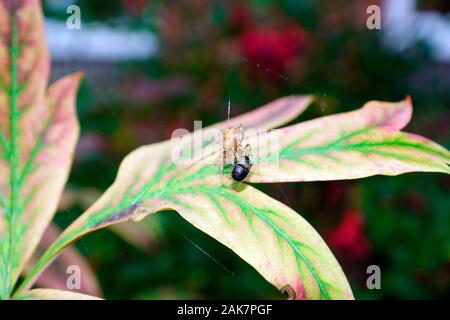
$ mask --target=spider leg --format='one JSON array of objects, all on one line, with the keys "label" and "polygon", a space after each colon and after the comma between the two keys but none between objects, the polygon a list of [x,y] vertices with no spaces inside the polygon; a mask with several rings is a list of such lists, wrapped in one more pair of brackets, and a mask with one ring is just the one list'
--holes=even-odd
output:
[{"label": "spider leg", "polygon": [[244,156],[246,160],[246,162],[250,167],[254,164],[253,163],[250,158],[251,146],[250,144],[247,144],[244,149]]},{"label": "spider leg", "polygon": [[244,132],[243,128],[241,124],[239,124],[239,131],[240,137],[239,136],[239,141],[241,144],[244,139]]},{"label": "spider leg", "polygon": [[249,156],[251,151],[251,146],[250,144],[246,144],[244,148],[244,154],[245,156]]},{"label": "spider leg", "polygon": [[225,167],[227,153],[225,149],[223,149],[222,154],[221,168],[222,175],[224,172],[224,165]]},{"label": "spider leg", "polygon": [[235,165],[238,161],[238,157],[240,158],[241,153],[240,146],[240,140],[239,142],[238,137],[234,137],[233,144],[233,162]]},{"label": "spider leg", "polygon": [[222,130],[222,156],[221,171],[223,175],[224,173],[224,166],[226,165],[227,159],[227,132],[226,130]]}]

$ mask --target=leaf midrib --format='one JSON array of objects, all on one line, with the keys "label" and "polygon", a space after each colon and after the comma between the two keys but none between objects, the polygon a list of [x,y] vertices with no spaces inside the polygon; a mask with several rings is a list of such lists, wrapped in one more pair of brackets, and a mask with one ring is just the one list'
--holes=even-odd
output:
[{"label": "leaf midrib", "polygon": [[10,56],[10,77],[9,100],[9,140],[8,155],[10,191],[9,204],[6,217],[8,225],[8,257],[6,260],[7,267],[5,285],[3,289],[2,296],[8,296],[11,292],[14,281],[12,273],[13,266],[15,259],[14,259],[16,240],[14,240],[16,224],[16,216],[18,209],[20,194],[20,186],[18,182],[19,168],[18,121],[19,116],[18,103],[17,59],[18,57],[17,29],[17,25],[15,13],[11,13],[11,33]]},{"label": "leaf midrib", "polygon": [[323,146],[308,147],[296,149],[284,148],[280,153],[280,159],[287,159],[294,158],[297,156],[309,154],[320,154],[331,151],[350,151],[354,150],[369,153],[374,153],[374,148],[381,147],[390,147],[392,146],[406,148],[415,148],[425,152],[428,152],[436,156],[441,157],[450,161],[450,154],[441,151],[422,143],[416,142],[404,141],[405,137],[398,137],[395,139],[387,141],[377,141],[377,142],[365,140],[357,143],[350,144],[343,144],[350,138],[359,135],[368,131],[367,129],[363,131],[360,131],[345,137],[345,139],[340,138]]},{"label": "leaf midrib", "polygon": [[[314,267],[307,257],[299,250],[295,244],[286,233],[277,226],[271,221],[269,220],[254,207],[249,205],[243,201],[242,201],[222,188],[221,187],[215,188],[196,188],[189,187],[185,188],[174,189],[170,190],[169,188],[166,192],[172,195],[174,194],[191,193],[203,193],[208,194],[219,195],[228,199],[236,204],[242,208],[246,208],[248,210],[252,212],[260,219],[267,224],[274,232],[285,240],[298,256],[305,264],[313,277],[319,288],[320,296],[324,296],[325,299],[330,299],[330,296],[326,288],[326,283],[323,283],[316,271]],[[164,191],[158,194],[160,198],[164,198]]]}]

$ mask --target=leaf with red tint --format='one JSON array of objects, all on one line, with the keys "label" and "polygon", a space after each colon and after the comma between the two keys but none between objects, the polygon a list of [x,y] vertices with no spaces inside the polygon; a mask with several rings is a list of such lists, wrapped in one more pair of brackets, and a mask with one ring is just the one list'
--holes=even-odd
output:
[{"label": "leaf with red tint", "polygon": [[[249,182],[323,181],[361,178],[376,175],[396,175],[404,173],[417,171],[450,173],[450,152],[441,146],[421,136],[399,131],[409,123],[412,112],[412,104],[410,98],[396,103],[373,101],[369,102],[358,110],[320,118],[304,122],[280,129],[276,135],[262,135],[251,137],[247,140],[258,157],[247,180]],[[266,145],[276,145],[279,152],[271,154]]]},{"label": "leaf with red tint", "polygon": [[[115,182],[92,207],[73,223],[47,251],[25,281],[19,291],[27,289],[41,269],[65,247],[86,233],[124,221],[138,221],[155,212],[170,209],[175,210],[190,223],[227,246],[255,268],[266,279],[280,290],[297,299],[353,299],[352,291],[337,261],[318,233],[298,214],[281,203],[245,183],[234,182],[230,176],[231,164],[226,165],[224,175],[212,160],[221,154],[221,149],[211,143],[199,142],[202,153],[186,163],[177,161],[172,156],[178,140],[172,140],[138,148],[126,157],[121,165]],[[254,118],[247,114],[230,120],[232,127],[242,122],[244,127],[250,124],[257,128],[266,127],[261,136],[257,130],[247,130],[243,143],[251,145],[253,165],[245,181],[249,183],[353,179],[379,174],[392,175],[416,171],[442,172],[449,173],[450,153],[444,148],[422,137],[400,131],[411,119],[412,108],[410,99],[396,103],[372,101],[359,110],[316,119],[276,130],[268,131],[266,126],[276,126],[280,120],[292,118],[276,114],[269,116],[282,99],[259,110],[253,111]],[[226,128],[227,121],[204,129],[205,132]],[[353,221],[350,228],[344,225],[344,232],[348,229],[359,237]],[[195,132],[185,137],[198,139],[201,133]],[[334,240],[338,245],[342,244],[342,238],[337,234]],[[266,146],[274,144],[281,146],[274,151]],[[192,140],[188,139],[180,144],[192,146]],[[278,131],[278,135],[266,134]]]},{"label": "leaf with red tint", "polygon": [[[255,268],[269,282],[294,299],[353,299],[353,294],[341,267],[321,237],[307,221],[290,208],[253,187],[247,183],[356,179],[376,175],[396,175],[415,171],[449,173],[450,152],[443,147],[421,136],[400,131],[406,126],[412,116],[412,101],[408,98],[398,103],[371,101],[358,110],[320,118],[276,130],[271,130],[297,117],[311,101],[311,97],[293,96],[280,99],[252,112],[206,128],[200,132],[186,133],[184,137],[141,147],[130,153],[122,163],[115,181],[95,203],[63,232],[45,252],[15,292],[15,298],[75,297],[73,293],[44,289],[27,291],[45,267],[66,247],[87,233],[125,221],[138,221],[155,212],[173,209],[193,225],[218,240]],[[48,61],[43,40],[42,20],[37,1],[21,1],[21,6],[10,15],[4,6],[0,4],[0,31],[2,35],[0,49],[2,87],[0,109],[1,115],[0,200],[3,216],[0,222],[2,263],[0,269],[1,297],[9,297],[20,272],[53,214],[67,176],[78,131],[74,109],[74,101],[79,75],[66,77],[51,87],[45,99],[45,92]],[[296,32],[281,36],[275,33],[256,35],[256,46],[250,48],[254,54],[263,42],[269,49],[269,60],[275,70],[281,68],[277,59],[287,61],[298,48],[291,38],[299,38]],[[351,215],[334,237],[335,244],[347,246],[348,236],[351,241],[360,238],[360,222]],[[243,163],[237,163],[238,148],[250,146],[249,157],[253,163],[243,183],[231,179],[231,169]],[[220,132],[239,132],[239,124],[245,131],[242,142],[235,137],[227,144],[227,138],[205,141],[202,136]],[[188,162],[177,160],[179,146],[195,151]],[[223,171],[214,162],[225,155],[230,158]]]},{"label": "leaf with red tint", "polygon": [[44,27],[39,1],[35,0],[26,1],[0,1],[0,210],[2,214],[0,218],[0,298],[6,298],[10,295],[19,276],[38,243],[44,231],[54,215],[60,195],[67,179],[79,130],[75,112],[75,97],[81,75],[75,74],[59,80],[46,91],[49,71],[49,59],[44,37]]}]

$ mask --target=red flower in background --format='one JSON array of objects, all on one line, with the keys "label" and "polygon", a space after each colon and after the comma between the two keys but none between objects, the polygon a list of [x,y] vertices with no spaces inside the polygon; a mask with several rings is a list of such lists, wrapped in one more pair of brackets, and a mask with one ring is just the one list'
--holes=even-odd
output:
[{"label": "red flower in background", "polygon": [[362,260],[366,258],[370,250],[370,244],[364,233],[364,222],[363,217],[359,211],[352,209],[345,212],[339,224],[327,237],[330,245],[342,253],[347,258],[350,260]]},{"label": "red flower in background", "polygon": [[123,0],[122,2],[124,8],[129,15],[134,16],[139,16],[143,12],[147,5],[148,0]]},{"label": "red flower in background", "polygon": [[245,5],[241,3],[237,3],[239,4],[235,4],[231,7],[229,16],[228,21],[229,25],[232,30],[234,30],[238,31],[248,27],[251,24],[252,20],[252,9],[246,5]]},{"label": "red flower in background", "polygon": [[268,69],[269,73],[280,73],[284,72],[287,64],[300,53],[304,50],[306,40],[304,30],[297,24],[280,28],[276,28],[272,26],[264,27],[260,27],[248,30],[244,32],[241,38],[241,45],[242,53],[248,60],[264,69]]}]

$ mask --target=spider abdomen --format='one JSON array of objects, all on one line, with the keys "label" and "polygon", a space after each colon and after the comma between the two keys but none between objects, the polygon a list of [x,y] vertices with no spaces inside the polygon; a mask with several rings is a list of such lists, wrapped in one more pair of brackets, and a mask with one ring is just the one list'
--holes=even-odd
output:
[{"label": "spider abdomen", "polygon": [[242,181],[248,175],[249,171],[249,169],[240,164],[236,164],[233,168],[232,173],[232,178],[237,181]]}]

